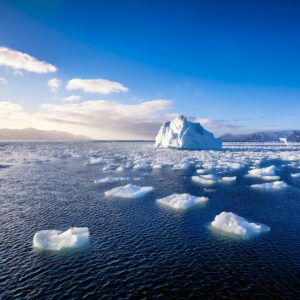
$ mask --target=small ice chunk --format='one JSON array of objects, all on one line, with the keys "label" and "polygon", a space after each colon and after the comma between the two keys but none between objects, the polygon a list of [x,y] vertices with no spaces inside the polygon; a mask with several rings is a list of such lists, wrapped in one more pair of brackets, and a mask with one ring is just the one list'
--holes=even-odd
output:
[{"label": "small ice chunk", "polygon": [[131,178],[127,177],[115,177],[110,176],[97,180],[94,181],[95,184],[110,183],[115,183],[121,181],[129,180]]},{"label": "small ice chunk", "polygon": [[280,180],[280,177],[278,176],[263,176],[260,178],[266,181],[273,181]]},{"label": "small ice chunk", "polygon": [[151,166],[153,167],[151,168],[156,169],[162,169],[162,165],[158,164],[155,164]]},{"label": "small ice chunk", "polygon": [[136,164],[133,168],[135,170],[147,171],[151,171],[152,170],[152,166],[150,164],[144,163],[140,163]]},{"label": "small ice chunk", "polygon": [[121,165],[115,164],[109,164],[105,166],[101,169],[104,171],[108,171],[115,170]]},{"label": "small ice chunk", "polygon": [[154,188],[150,186],[143,187],[137,186],[130,184],[126,184],[128,185],[117,187],[105,192],[105,195],[111,197],[119,198],[130,199],[139,198],[144,196],[154,191]]},{"label": "small ice chunk", "polygon": [[106,163],[106,160],[101,157],[96,157],[98,158],[93,157],[89,159],[86,164],[89,165],[103,164]]},{"label": "small ice chunk", "polygon": [[216,216],[215,215],[215,219],[210,223],[212,227],[222,231],[246,238],[260,233],[269,231],[270,227],[266,225],[257,223],[250,222],[246,219],[235,214],[231,212],[223,212]]},{"label": "small ice chunk", "polygon": [[220,180],[220,182],[225,183],[230,183],[236,181],[236,176],[229,176],[231,177],[227,176],[229,177],[222,177]]},{"label": "small ice chunk", "polygon": [[300,173],[295,173],[291,174],[292,177],[295,178],[300,178]]},{"label": "small ice chunk", "polygon": [[191,178],[193,182],[198,183],[202,185],[207,186],[214,185],[216,182],[216,180],[212,178],[204,177],[204,175],[200,176],[192,176]]},{"label": "small ice chunk", "polygon": [[247,176],[250,177],[256,177],[260,178],[264,180],[279,180],[280,178],[275,174],[276,168],[275,166],[271,166],[264,168],[260,168],[249,170]]},{"label": "small ice chunk", "polygon": [[252,188],[266,190],[280,190],[288,187],[288,186],[285,182],[281,181],[273,181],[275,182],[270,182],[266,183],[258,184],[251,185]]},{"label": "small ice chunk", "polygon": [[122,172],[126,169],[122,166],[119,166],[116,170],[116,171],[121,172]]},{"label": "small ice chunk", "polygon": [[33,238],[33,247],[38,248],[44,250],[53,250],[57,251],[61,250],[65,248],[77,248],[83,246],[89,242],[89,229],[86,227],[78,228],[80,227],[72,227],[65,231],[53,230],[43,230],[36,232]]},{"label": "small ice chunk", "polygon": [[209,198],[205,197],[198,197],[185,193],[181,194],[173,194],[163,198],[157,200],[157,203],[176,209],[183,210],[187,209],[193,206],[198,204],[207,202]]},{"label": "small ice chunk", "polygon": [[202,175],[206,173],[208,171],[205,169],[197,169],[196,172],[197,174]]}]

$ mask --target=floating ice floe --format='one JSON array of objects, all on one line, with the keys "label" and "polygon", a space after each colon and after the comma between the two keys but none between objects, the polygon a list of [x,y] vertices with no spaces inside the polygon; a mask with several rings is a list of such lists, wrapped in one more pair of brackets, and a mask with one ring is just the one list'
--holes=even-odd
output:
[{"label": "floating ice floe", "polygon": [[242,237],[247,238],[257,234],[265,232],[270,231],[270,227],[266,225],[257,223],[250,222],[246,219],[235,214],[231,212],[223,212],[218,215],[215,218],[211,223],[211,226],[216,229]]},{"label": "floating ice floe", "polygon": [[178,171],[176,170],[180,170],[187,171],[193,167],[193,164],[188,162],[184,162],[173,166],[172,169],[173,170]]},{"label": "floating ice floe", "polygon": [[108,171],[115,170],[121,165],[117,164],[109,164],[105,166],[101,169],[104,171]]},{"label": "floating ice floe", "polygon": [[135,170],[147,171],[151,171],[152,170],[152,166],[149,164],[143,163],[139,163],[137,164],[132,168]]},{"label": "floating ice floe", "polygon": [[275,181],[271,182],[259,184],[255,184],[250,186],[255,189],[270,190],[279,190],[287,188],[288,186],[285,182],[281,181]]},{"label": "floating ice floe", "polygon": [[196,172],[198,175],[202,175],[206,173],[208,171],[205,169],[197,169]]},{"label": "floating ice floe", "polygon": [[198,183],[202,185],[207,186],[213,185],[219,182],[224,183],[234,183],[232,182],[236,181],[236,176],[227,176],[220,178],[216,176],[211,174],[206,174],[208,175],[191,176],[193,177],[191,178],[193,182]]},{"label": "floating ice floe", "polygon": [[236,176],[232,176],[228,177],[230,176],[224,176],[226,177],[222,177],[219,181],[223,183],[231,183],[235,181],[236,181]]},{"label": "floating ice floe", "polygon": [[213,175],[203,175],[199,176],[192,176],[191,178],[193,182],[201,184],[201,185],[208,186],[216,184],[217,180]]},{"label": "floating ice floe", "polygon": [[198,123],[194,123],[189,121],[183,116],[178,116],[173,120],[169,122],[164,123],[161,127],[156,137],[155,144],[156,147],[171,148],[181,149],[196,150],[218,150],[222,148],[222,143],[221,139],[215,138],[213,134],[206,130]]},{"label": "floating ice floe", "polygon": [[77,248],[82,246],[88,243],[90,234],[89,233],[89,228],[85,227],[80,228],[74,227],[65,231],[51,230],[43,230],[36,232],[33,238],[33,247],[38,248],[44,250],[53,250],[57,251],[61,250],[65,248]]},{"label": "floating ice floe", "polygon": [[259,168],[253,169],[248,171],[247,177],[253,177],[262,178],[260,179],[271,181],[280,179],[280,177],[275,175],[276,167],[274,166],[270,166],[268,167],[263,168]]},{"label": "floating ice floe", "polygon": [[86,164],[89,165],[103,164],[107,162],[106,160],[101,157],[98,157],[96,158],[93,157],[89,159]]},{"label": "floating ice floe", "polygon": [[184,210],[198,204],[207,202],[209,198],[205,197],[198,197],[185,193],[181,194],[173,194],[163,198],[157,200],[156,199],[157,203],[176,209],[180,210]]},{"label": "floating ice floe", "polygon": [[105,195],[109,197],[121,198],[128,199],[140,198],[154,191],[154,188],[150,186],[144,187],[142,187],[130,184],[126,184],[128,185],[117,187],[105,192]]},{"label": "floating ice floe", "polygon": [[293,173],[290,175],[294,178],[300,178],[300,173]]},{"label": "floating ice floe", "polygon": [[110,176],[97,180],[94,181],[95,184],[110,183],[114,183],[127,180],[131,180],[130,179],[129,177],[115,177]]}]

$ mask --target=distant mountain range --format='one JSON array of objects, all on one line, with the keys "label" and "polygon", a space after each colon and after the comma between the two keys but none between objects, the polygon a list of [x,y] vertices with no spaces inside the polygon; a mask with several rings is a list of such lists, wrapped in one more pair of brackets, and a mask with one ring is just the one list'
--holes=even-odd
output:
[{"label": "distant mountain range", "polygon": [[70,133],[51,130],[52,131],[33,129],[35,128],[17,129],[9,129],[3,128],[5,129],[0,129],[0,140],[34,140],[57,141],[74,141],[87,140],[91,140],[91,139],[85,136],[78,135],[74,135]]},{"label": "distant mountain range", "polygon": [[285,130],[281,131],[265,131],[257,132],[250,134],[236,134],[238,135],[230,134],[226,134],[221,136],[222,141],[227,142],[268,142],[279,141],[279,138],[286,138],[288,142],[300,142],[300,130]]}]

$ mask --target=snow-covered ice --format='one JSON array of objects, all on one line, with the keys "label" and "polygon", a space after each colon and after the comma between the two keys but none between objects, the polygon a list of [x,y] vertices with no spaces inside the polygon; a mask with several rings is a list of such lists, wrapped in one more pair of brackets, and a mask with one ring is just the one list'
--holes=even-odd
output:
[{"label": "snow-covered ice", "polygon": [[204,175],[200,176],[192,176],[191,178],[193,182],[198,183],[202,185],[207,186],[214,185],[217,181],[216,179],[212,177],[213,178],[207,178],[203,177]]},{"label": "snow-covered ice", "polygon": [[110,190],[105,192],[105,195],[109,197],[121,198],[128,199],[140,198],[154,191],[154,188],[150,186],[142,187],[130,184],[127,184],[127,185],[114,188]]},{"label": "snow-covered ice", "polygon": [[155,144],[156,147],[171,148],[179,149],[200,150],[218,150],[222,148],[222,142],[219,138],[215,138],[213,134],[206,130],[198,123],[194,123],[189,121],[183,116],[177,116],[176,118],[169,122],[164,123],[161,127],[156,137]]},{"label": "snow-covered ice", "polygon": [[57,251],[61,250],[65,248],[77,248],[83,246],[89,242],[89,229],[86,227],[78,228],[80,227],[72,227],[65,231],[53,230],[43,230],[36,232],[33,238],[33,247],[38,248],[44,250],[53,250]]},{"label": "snow-covered ice", "polygon": [[278,180],[280,179],[280,177],[276,175],[276,167],[272,165],[272,166],[267,167],[263,168],[255,168],[249,171],[247,175],[249,177],[254,177],[261,178],[261,179],[269,181]]},{"label": "snow-covered ice", "polygon": [[216,215],[214,220],[210,223],[212,227],[222,231],[236,235],[242,237],[247,238],[260,233],[269,231],[270,227],[266,225],[257,223],[250,222],[246,219],[235,214],[231,212],[223,212],[218,215]]},{"label": "snow-covered ice", "polygon": [[89,159],[86,164],[89,165],[103,164],[106,163],[106,160],[101,157],[96,157],[98,158],[93,157]]},{"label": "snow-covered ice", "polygon": [[219,181],[225,183],[231,183],[235,181],[236,181],[236,176],[226,176],[222,177]]},{"label": "snow-covered ice", "polygon": [[264,183],[251,185],[251,187],[255,189],[268,190],[281,190],[286,188],[289,186],[283,181],[272,181],[274,182],[270,182]]},{"label": "snow-covered ice", "polygon": [[110,176],[97,180],[94,181],[95,184],[110,183],[114,183],[127,180],[131,180],[130,179],[129,177],[117,177]]},{"label": "snow-covered ice", "polygon": [[175,209],[184,210],[198,204],[207,202],[208,201],[208,197],[198,197],[185,193],[181,194],[173,194],[163,198],[156,200],[157,202],[158,203]]}]

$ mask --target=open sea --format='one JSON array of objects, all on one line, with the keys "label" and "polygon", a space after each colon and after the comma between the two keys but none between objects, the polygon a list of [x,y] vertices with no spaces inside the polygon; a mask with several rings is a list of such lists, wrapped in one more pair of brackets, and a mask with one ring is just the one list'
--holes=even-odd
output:
[{"label": "open sea", "polygon": [[[300,299],[300,177],[294,174],[300,173],[300,145],[227,143],[222,151],[184,151],[154,148],[151,142],[0,142],[0,299],[230,299]],[[90,232],[90,243],[82,248],[57,251],[34,250],[32,240],[37,230],[50,229],[65,230],[71,227],[88,227]],[[238,238],[212,230],[209,225],[216,215],[223,211],[232,212],[249,220],[270,225],[271,231],[248,239]],[[209,198],[207,205],[195,206],[185,211],[180,211],[158,205],[155,200],[174,193],[188,193]],[[275,165],[277,174],[289,187],[277,190],[253,189],[251,185],[264,183],[264,179],[245,176],[251,168],[260,168]],[[155,192],[141,199],[114,199],[103,196],[105,191],[130,183],[141,186],[154,186]],[[235,182],[225,184],[217,181],[209,187],[192,181],[191,176],[196,174],[197,169],[203,170],[204,174],[213,174],[217,176],[238,176]],[[109,176],[126,178],[122,182],[95,184],[95,181]]]}]

